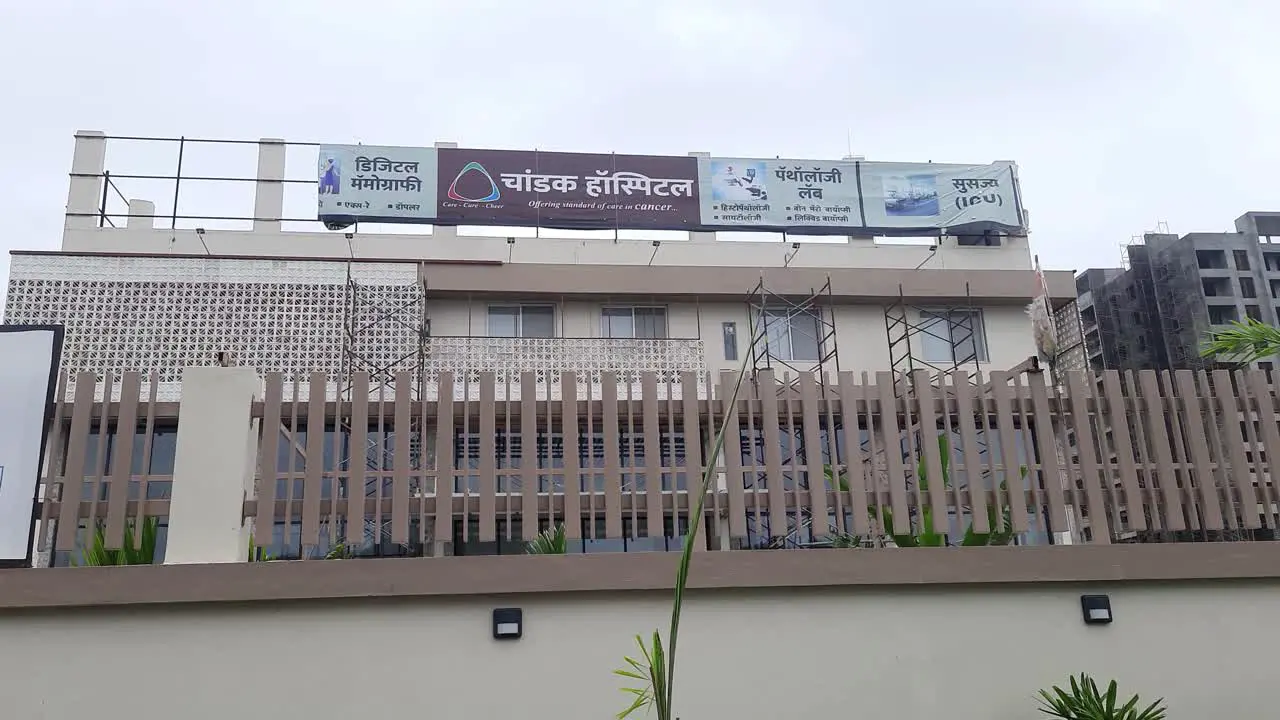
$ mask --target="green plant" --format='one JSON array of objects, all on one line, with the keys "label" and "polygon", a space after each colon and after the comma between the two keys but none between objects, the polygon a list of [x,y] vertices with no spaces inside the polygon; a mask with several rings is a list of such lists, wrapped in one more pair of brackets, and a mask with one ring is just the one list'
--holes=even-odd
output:
[{"label": "green plant", "polygon": [[[673,712],[677,641],[684,594],[687,584],[692,554],[703,519],[706,498],[718,475],[717,465],[724,445],[726,424],[722,421],[706,460],[706,465],[697,494],[689,513],[689,529],[684,541],[677,573],[667,643],[664,647],[660,631],[656,628],[648,640],[641,634],[634,636],[641,653],[640,658],[623,657],[627,666],[613,671],[616,675],[639,682],[637,686],[621,688],[623,692],[631,696],[631,703],[616,716],[621,720],[644,708],[654,707],[658,720],[676,720]],[[729,397],[725,399],[726,407],[735,407],[746,373],[749,354],[745,354]]]},{"label": "green plant", "polygon": [[1280,328],[1274,327],[1252,318],[1248,318],[1243,322],[1232,322],[1228,329],[1211,334],[1210,339],[1202,345],[1201,351],[1203,356],[1220,356],[1225,360],[1233,362],[1248,363],[1280,353]]},{"label": "green plant", "polygon": [[254,536],[250,534],[248,542],[248,562],[265,562],[277,559],[266,551],[265,547],[259,546],[255,544]]},{"label": "green plant", "polygon": [[97,522],[88,545],[82,549],[80,560],[76,564],[80,566],[113,566],[154,564],[158,526],[158,518],[153,517],[142,520],[139,542],[135,542],[136,521],[130,521],[126,524],[121,548],[109,550],[106,546],[106,532],[105,523]]},{"label": "green plant", "polygon": [[526,554],[567,554],[567,541],[565,528],[563,524],[558,523],[543,531],[533,540],[526,544]]},{"label": "green plant", "polygon": [[[887,507],[881,508],[880,518],[885,534],[899,547],[941,547],[947,545],[947,535],[933,531],[933,507],[926,506],[921,509],[919,522],[915,526],[908,520],[908,527],[900,532],[895,526],[892,510]],[[977,533],[971,521],[966,528],[959,545],[964,546],[999,546],[1011,544],[1013,537],[1011,508],[1005,507],[999,518],[994,506],[989,505],[986,510],[989,532]],[[941,461],[941,481],[948,490],[952,487],[950,472],[950,444],[947,435],[938,435],[938,442]],[[916,476],[922,496],[928,492],[929,480],[925,458],[921,456],[917,461]],[[843,491],[850,489],[845,472],[836,474],[829,465],[824,467],[824,473],[833,486]],[[857,547],[862,543],[849,544],[848,539],[855,537],[833,532],[833,547]],[[1021,479],[1027,476],[1027,467],[1022,465],[1019,469]],[[876,514],[875,507],[868,507],[868,514],[874,518]],[[999,489],[1004,492],[1008,486],[1002,481]]]},{"label": "green plant", "polygon": [[1118,689],[1115,679],[1110,682],[1105,693],[1100,692],[1097,685],[1091,677],[1083,673],[1077,677],[1070,677],[1070,692],[1055,685],[1051,690],[1040,690],[1040,711],[1048,715],[1066,720],[1162,720],[1167,713],[1161,697],[1142,710],[1138,710],[1139,696],[1135,695],[1122,705],[1118,705]]}]

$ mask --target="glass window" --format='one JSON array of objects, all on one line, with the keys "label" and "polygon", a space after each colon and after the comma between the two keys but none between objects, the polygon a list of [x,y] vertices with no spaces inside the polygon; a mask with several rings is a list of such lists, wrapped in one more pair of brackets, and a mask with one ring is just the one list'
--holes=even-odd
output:
[{"label": "glass window", "polygon": [[1241,296],[1245,298],[1256,298],[1257,296],[1256,288],[1254,281],[1251,277],[1240,277],[1239,280],[1241,291]]},{"label": "glass window", "polygon": [[722,325],[722,332],[724,344],[724,356],[726,361],[734,361],[738,360],[737,332],[737,326],[735,322],[724,322]]},{"label": "glass window", "polygon": [[667,326],[666,309],[661,307],[607,307],[602,309],[602,330],[605,338],[639,338],[654,339],[667,337]]},{"label": "glass window", "polygon": [[508,306],[490,306],[488,312],[488,332],[491,337],[527,338],[550,338],[555,336],[554,305],[510,305]]},{"label": "glass window", "polygon": [[1250,269],[1250,266],[1248,254],[1246,250],[1236,250],[1233,252],[1236,269],[1242,271],[1246,271]]},{"label": "glass window", "polygon": [[945,363],[988,362],[989,358],[985,338],[985,329],[981,310],[952,310],[948,311],[922,311],[921,318],[920,349],[925,361]]},{"label": "glass window", "polygon": [[819,325],[817,316],[808,311],[798,310],[790,311],[780,310],[764,310],[765,340],[769,354],[782,361],[805,361],[818,362],[820,353],[819,342]]}]

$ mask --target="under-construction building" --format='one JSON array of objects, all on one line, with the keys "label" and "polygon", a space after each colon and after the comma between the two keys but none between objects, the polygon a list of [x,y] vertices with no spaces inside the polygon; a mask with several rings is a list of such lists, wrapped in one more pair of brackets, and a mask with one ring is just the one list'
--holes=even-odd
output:
[{"label": "under-construction building", "polygon": [[[638,398],[639,371],[657,371],[661,385],[694,372],[701,397],[713,396],[718,375],[746,364],[784,389],[803,372],[830,375],[893,372],[899,380],[913,371],[978,373],[1021,367],[1037,352],[1027,308],[1039,288],[1026,235],[938,236],[928,244],[862,236],[811,242],[788,236],[771,243],[735,241],[731,233],[594,234],[540,229],[399,228],[365,224],[333,231],[315,220],[316,146],[275,140],[217,141],[182,138],[112,138],[96,132],[77,133],[64,230],[58,250],[12,252],[5,322],[66,325],[63,361],[70,396],[78,373],[145,372],[144,397],[177,401],[183,368],[228,363],[286,375],[285,399],[308,400],[317,370],[327,376],[326,397],[349,401],[355,373],[369,373],[372,402],[406,393],[415,400],[432,400],[440,373],[452,373],[457,399],[475,398],[482,374],[496,377],[500,402],[533,387],[540,397],[560,398],[565,371],[575,373],[578,399]],[[176,168],[167,177],[130,167],[131,146],[139,143],[172,152]],[[1050,302],[1061,318],[1075,313],[1071,273],[1045,272]],[[459,426],[454,450],[459,468],[475,460],[477,428]],[[208,188],[224,186],[253,190],[239,211],[226,210],[226,197]],[[382,467],[390,439],[365,449],[371,467]],[[677,429],[663,429],[663,450],[675,452],[682,442]],[[437,444],[413,437],[412,453],[436,453]],[[244,149],[256,152],[248,167],[227,165]],[[288,440],[302,430],[286,421],[280,431]],[[628,457],[643,456],[638,429]],[[344,464],[361,453],[340,443]],[[340,417],[325,432],[345,433]],[[507,454],[522,452],[512,439]]]},{"label": "under-construction building", "polygon": [[[1236,220],[1237,232],[1173,234],[1149,233],[1126,249],[1128,268],[1086,270],[1076,278],[1079,308],[1090,366],[1096,369],[1201,369],[1213,365],[1215,359],[1202,357],[1201,347],[1214,329],[1249,317],[1273,325],[1280,323],[1280,243],[1273,244],[1273,238],[1280,238],[1280,212],[1249,212]],[[1271,369],[1274,359],[1259,363],[1265,369]]]}]

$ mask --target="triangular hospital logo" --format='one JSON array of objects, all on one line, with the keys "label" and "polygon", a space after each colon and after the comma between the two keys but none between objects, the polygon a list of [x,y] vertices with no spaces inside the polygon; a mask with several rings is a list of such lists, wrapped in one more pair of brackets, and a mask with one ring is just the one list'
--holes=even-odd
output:
[{"label": "triangular hospital logo", "polygon": [[[494,202],[500,199],[501,195],[498,187],[486,169],[480,163],[472,161],[467,163],[460,171],[450,185],[447,192],[448,198],[460,202],[483,203]],[[470,172],[476,172],[483,176],[490,186],[490,193],[483,197],[475,198],[466,197],[459,193],[457,187],[459,182]]]}]

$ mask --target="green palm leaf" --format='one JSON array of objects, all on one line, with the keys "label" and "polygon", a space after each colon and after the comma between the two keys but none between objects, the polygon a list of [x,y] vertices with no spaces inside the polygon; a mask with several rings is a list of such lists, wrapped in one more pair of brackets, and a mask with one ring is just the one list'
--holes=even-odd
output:
[{"label": "green palm leaf", "polygon": [[78,566],[112,566],[153,564],[156,550],[159,519],[153,517],[142,520],[140,543],[135,537],[136,521],[129,521],[125,526],[122,541],[122,547],[117,549],[108,549],[106,545],[106,532],[105,523],[101,521],[97,522],[85,545],[82,549]]},{"label": "green palm leaf", "polygon": [[567,554],[567,544],[565,525],[557,523],[552,527],[543,531],[533,540],[526,544],[526,554]]},{"label": "green palm leaf", "polygon": [[1155,701],[1141,711],[1137,711],[1139,696],[1135,695],[1122,705],[1118,705],[1118,684],[1114,679],[1109,683],[1105,692],[1101,692],[1093,679],[1085,674],[1070,678],[1070,691],[1057,686],[1039,692],[1040,712],[1064,720],[1163,720],[1166,712],[1161,699]]},{"label": "green palm leaf", "polygon": [[[633,697],[631,704],[618,714],[618,718],[625,718],[637,710],[653,705],[659,720],[673,720],[675,662],[681,611],[693,552],[704,517],[706,497],[714,486],[719,473],[717,467],[724,445],[727,426],[723,419],[705,461],[705,467],[697,493],[688,514],[689,530],[685,537],[676,578],[667,646],[663,647],[660,631],[654,630],[649,648],[637,635],[637,640],[645,657],[644,664],[627,657],[626,661],[631,670],[624,669],[614,673],[634,679],[636,674],[646,679],[646,686],[621,689]],[[744,355],[729,397],[724,399],[724,407],[734,408],[746,376],[750,353]]]},{"label": "green palm leaf", "polygon": [[1232,322],[1227,329],[1213,333],[1208,341],[1201,346],[1202,356],[1217,356],[1224,361],[1233,362],[1248,363],[1280,353],[1280,329],[1266,324],[1252,318],[1248,318],[1243,322]]}]

